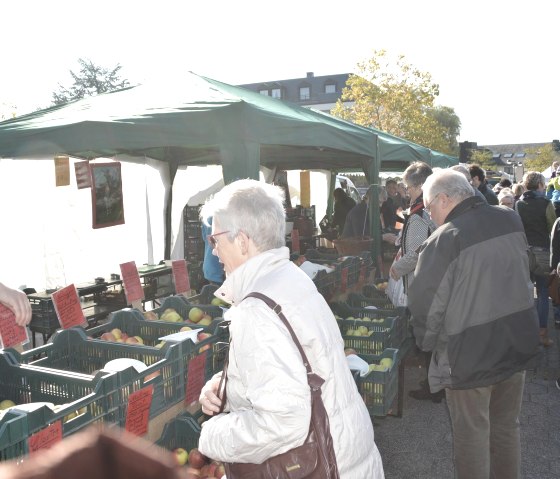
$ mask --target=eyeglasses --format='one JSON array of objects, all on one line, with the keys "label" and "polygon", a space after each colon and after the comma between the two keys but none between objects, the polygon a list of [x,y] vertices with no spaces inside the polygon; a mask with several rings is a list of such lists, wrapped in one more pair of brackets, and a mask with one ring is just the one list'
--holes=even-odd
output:
[{"label": "eyeglasses", "polygon": [[432,204],[436,199],[439,195],[440,194],[436,194],[432,200],[428,202],[428,204],[424,206],[424,210],[429,214],[431,213],[430,210]]},{"label": "eyeglasses", "polygon": [[207,240],[213,249],[216,248],[217,244],[217,242],[216,237],[230,232],[228,231],[223,231],[218,233],[207,235]]}]

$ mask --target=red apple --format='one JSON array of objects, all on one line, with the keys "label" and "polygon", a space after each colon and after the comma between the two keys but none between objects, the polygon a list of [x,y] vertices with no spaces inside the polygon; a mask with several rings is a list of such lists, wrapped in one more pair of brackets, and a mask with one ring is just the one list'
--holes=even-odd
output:
[{"label": "red apple", "polygon": [[190,466],[197,469],[201,469],[208,461],[208,459],[197,449],[199,448],[193,448],[189,453],[189,457],[188,462]]},{"label": "red apple", "polygon": [[101,339],[106,341],[115,342],[117,338],[110,332],[106,332],[102,334],[100,338]]}]

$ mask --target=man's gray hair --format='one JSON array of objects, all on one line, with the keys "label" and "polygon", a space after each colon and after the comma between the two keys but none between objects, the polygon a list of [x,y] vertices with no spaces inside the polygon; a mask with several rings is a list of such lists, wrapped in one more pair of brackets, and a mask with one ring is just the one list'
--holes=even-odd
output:
[{"label": "man's gray hair", "polygon": [[460,202],[470,197],[474,196],[474,191],[471,185],[467,180],[465,176],[459,172],[452,169],[442,169],[444,170],[437,171],[427,178],[423,188],[424,192],[424,197],[432,200],[439,194],[444,194],[458,202]]},{"label": "man's gray hair", "polygon": [[203,205],[200,215],[201,219],[207,223],[209,218],[213,217],[213,224],[219,224],[221,231],[228,231],[227,236],[232,241],[240,232],[244,232],[253,242],[259,252],[284,246],[286,223],[284,205],[284,193],[282,189],[276,186],[249,179],[242,179],[227,185]]},{"label": "man's gray hair", "polygon": [[467,180],[468,181],[470,182],[472,179],[470,172],[466,166],[459,164],[451,167],[451,169],[459,172],[463,174]]}]

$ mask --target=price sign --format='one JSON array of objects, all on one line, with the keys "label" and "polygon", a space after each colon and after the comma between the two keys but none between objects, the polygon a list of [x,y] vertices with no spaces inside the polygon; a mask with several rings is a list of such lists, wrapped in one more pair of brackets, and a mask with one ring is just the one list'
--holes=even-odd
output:
[{"label": "price sign", "polygon": [[291,233],[292,247],[292,252],[295,253],[299,253],[300,251],[300,245],[299,232],[297,229],[293,229]]},{"label": "price sign", "polygon": [[61,156],[55,156],[54,160],[55,162],[55,170],[56,186],[65,186],[70,185],[70,176],[69,157],[60,155]]},{"label": "price sign", "polygon": [[62,441],[62,420],[59,420],[45,428],[30,436],[28,440],[28,445],[29,453],[32,454],[40,450],[47,449]]},{"label": "price sign", "polygon": [[28,329],[15,323],[15,314],[8,308],[2,304],[0,304],[0,348],[6,348],[29,342]]},{"label": "price sign", "polygon": [[145,298],[138,271],[134,261],[120,264],[120,268],[127,300],[127,304],[131,304],[142,300]]},{"label": "price sign", "polygon": [[174,281],[176,294],[181,294],[190,291],[190,282],[188,274],[187,264],[186,260],[173,260],[172,263],[172,270]]},{"label": "price sign", "polygon": [[363,283],[365,281],[366,273],[366,265],[362,265],[360,268],[359,278],[358,281],[359,283]]},{"label": "price sign", "polygon": [[87,326],[87,320],[86,320],[82,310],[78,294],[74,284],[71,284],[51,294],[56,313],[60,323],[63,329],[67,329],[76,326]]},{"label": "price sign", "polygon": [[78,189],[89,188],[91,187],[91,173],[90,168],[89,161],[81,161],[74,164],[75,169],[76,181]]},{"label": "price sign", "polygon": [[348,282],[348,274],[349,272],[348,267],[344,267],[341,271],[341,292],[345,292],[347,288]]},{"label": "price sign", "polygon": [[138,436],[142,436],[148,431],[149,417],[149,413],[152,401],[154,385],[152,384],[129,395],[125,424],[125,430]]},{"label": "price sign", "polygon": [[188,404],[198,401],[201,391],[201,390],[205,383],[205,369],[207,352],[205,351],[200,354],[189,361],[188,364],[186,394],[185,402]]}]

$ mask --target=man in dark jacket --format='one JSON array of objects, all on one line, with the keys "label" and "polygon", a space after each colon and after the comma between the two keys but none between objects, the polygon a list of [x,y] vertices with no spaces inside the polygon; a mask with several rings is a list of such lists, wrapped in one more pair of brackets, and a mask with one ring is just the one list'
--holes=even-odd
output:
[{"label": "man in dark jacket", "polygon": [[461,173],[450,170],[441,170],[428,177],[423,186],[425,207],[438,228],[423,245],[415,272],[415,278],[408,295],[414,333],[419,349],[433,352],[428,377],[432,393],[445,389],[453,429],[455,466],[458,479],[516,478],[520,477],[520,454],[519,417],[526,369],[530,366],[538,351],[538,325],[530,280],[526,239],[520,218],[513,210],[490,206],[473,194],[472,188]]},{"label": "man in dark jacket", "polygon": [[344,229],[346,218],[351,209],[356,206],[356,202],[346,194],[346,192],[341,188],[336,188],[333,193],[334,198],[333,217],[333,224],[337,229],[340,236]]},{"label": "man in dark jacket", "polygon": [[479,165],[473,164],[469,166],[469,171],[471,175],[473,187],[477,188],[485,197],[489,205],[498,205],[499,203],[496,194],[488,186],[485,177],[485,172]]}]

